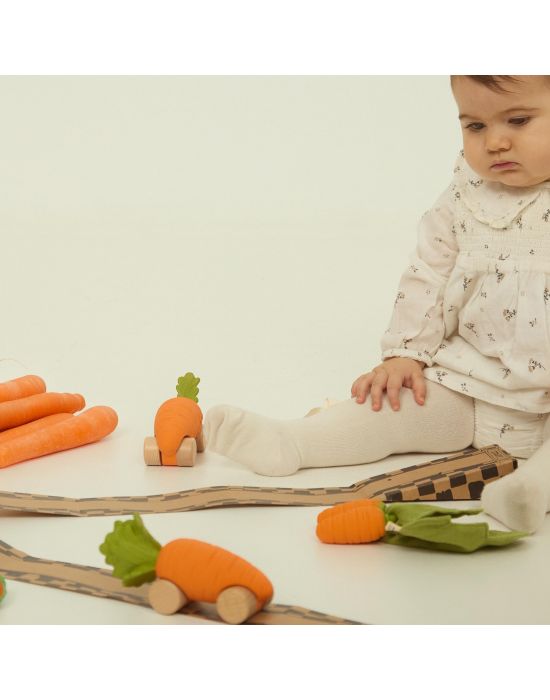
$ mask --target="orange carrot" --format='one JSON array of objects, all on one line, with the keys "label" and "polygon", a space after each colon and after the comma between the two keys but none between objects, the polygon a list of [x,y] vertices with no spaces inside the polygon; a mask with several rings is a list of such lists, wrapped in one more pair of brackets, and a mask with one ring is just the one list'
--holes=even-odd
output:
[{"label": "orange carrot", "polygon": [[203,416],[199,407],[192,399],[177,397],[165,401],[158,410],[155,418],[154,427],[155,436],[161,453],[163,465],[172,466],[177,465],[176,453],[184,437],[197,437],[201,430]]},{"label": "orange carrot", "polygon": [[138,586],[158,578],[170,581],[182,591],[188,600],[213,603],[224,590],[233,586],[242,586],[249,589],[256,598],[258,610],[270,601],[273,595],[273,585],[263,573],[243,558],[218,546],[194,539],[178,539],[161,546],[147,531],[139,514],[135,514],[132,520],[116,521],[112,532],[108,534],[99,549],[105,556],[106,562],[114,567],[113,575],[121,578],[125,586]]},{"label": "orange carrot", "polygon": [[386,520],[384,512],[381,506],[375,505],[367,498],[367,502],[356,501],[335,506],[326,510],[319,514],[316,534],[322,542],[332,544],[355,544],[373,542],[382,538],[385,534]]},{"label": "orange carrot", "polygon": [[6,594],[6,587],[5,580],[1,575],[0,578],[0,603]]},{"label": "orange carrot", "polygon": [[184,437],[197,438],[201,431],[203,415],[198,405],[197,395],[198,391],[197,386],[200,380],[191,373],[187,373],[184,377],[180,377],[177,386],[178,396],[167,400],[161,405],[156,414],[154,424],[154,432],[161,455],[162,465],[177,466],[176,453]]},{"label": "orange carrot", "polygon": [[48,392],[0,403],[0,431],[24,424],[54,413],[68,412],[73,413],[85,407],[85,400],[80,394],[58,393]]},{"label": "orange carrot", "polygon": [[35,375],[26,375],[6,382],[0,383],[0,402],[9,401],[45,392],[46,390],[46,384],[41,378]]},{"label": "orange carrot", "polygon": [[56,413],[16,427],[0,432],[0,444],[13,438],[29,434],[43,428],[73,417],[73,414],[69,413]]},{"label": "orange carrot", "polygon": [[63,421],[23,436],[17,437],[0,444],[0,468],[30,459],[73,448],[97,441],[111,433],[115,428],[118,422],[117,414],[112,408],[105,406],[96,406],[84,411],[76,416],[72,416]]},{"label": "orange carrot", "polygon": [[318,522],[327,518],[332,518],[334,514],[343,512],[360,507],[368,507],[368,506],[380,508],[381,501],[376,499],[355,499],[357,500],[348,501],[325,509],[318,514],[317,518]]}]

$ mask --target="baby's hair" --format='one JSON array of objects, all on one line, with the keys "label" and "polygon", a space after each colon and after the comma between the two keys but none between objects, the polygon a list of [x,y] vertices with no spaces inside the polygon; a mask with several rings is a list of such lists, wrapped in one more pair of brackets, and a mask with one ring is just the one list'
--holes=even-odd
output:
[{"label": "baby's hair", "polygon": [[[470,79],[487,87],[495,92],[503,93],[511,91],[506,89],[505,83],[520,83],[522,78],[508,75],[469,75],[463,76],[451,75],[450,77],[452,85],[453,79],[459,77],[465,77]],[[547,83],[550,85],[550,76],[538,76],[545,78]]]}]

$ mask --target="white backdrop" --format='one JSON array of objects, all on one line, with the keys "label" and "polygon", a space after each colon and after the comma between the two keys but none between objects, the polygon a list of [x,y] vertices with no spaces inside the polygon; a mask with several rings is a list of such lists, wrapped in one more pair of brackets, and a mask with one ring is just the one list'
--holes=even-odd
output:
[{"label": "white backdrop", "polygon": [[149,424],[153,407],[172,390],[176,376],[191,370],[201,377],[201,406],[231,402],[268,415],[294,418],[327,396],[346,398],[353,379],[379,361],[379,340],[388,323],[399,278],[415,242],[417,220],[448,183],[461,139],[447,76],[278,77],[105,77],[0,77],[1,113],[0,227],[2,248],[0,357],[14,359],[0,364],[0,379],[29,371],[43,375],[53,391],[81,391],[91,403],[108,403],[120,410],[121,422]]}]

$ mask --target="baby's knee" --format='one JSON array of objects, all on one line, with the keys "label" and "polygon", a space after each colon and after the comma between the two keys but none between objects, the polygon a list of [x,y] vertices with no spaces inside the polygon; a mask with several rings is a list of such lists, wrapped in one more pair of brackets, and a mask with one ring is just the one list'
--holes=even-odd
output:
[{"label": "baby's knee", "polygon": [[471,397],[454,391],[435,382],[427,381],[426,392],[426,399],[423,407],[419,407],[421,415],[423,411],[425,429],[430,432],[430,440],[437,444],[438,440],[443,441],[447,445],[451,445],[450,449],[463,449],[471,445],[475,431],[475,421],[474,402]]}]

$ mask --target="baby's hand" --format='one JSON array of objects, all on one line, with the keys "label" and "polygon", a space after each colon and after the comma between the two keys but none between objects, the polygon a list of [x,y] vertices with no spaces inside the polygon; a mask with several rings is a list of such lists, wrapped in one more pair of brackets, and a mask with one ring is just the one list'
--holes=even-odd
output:
[{"label": "baby's hand", "polygon": [[352,397],[356,398],[357,403],[363,403],[368,395],[370,390],[371,395],[372,409],[376,411],[381,409],[382,393],[386,387],[388,398],[393,410],[399,410],[399,394],[402,386],[412,389],[416,400],[419,405],[423,405],[425,400],[426,386],[422,370],[426,363],[409,358],[393,357],[385,360],[370,372],[359,377],[353,384],[351,390]]}]

